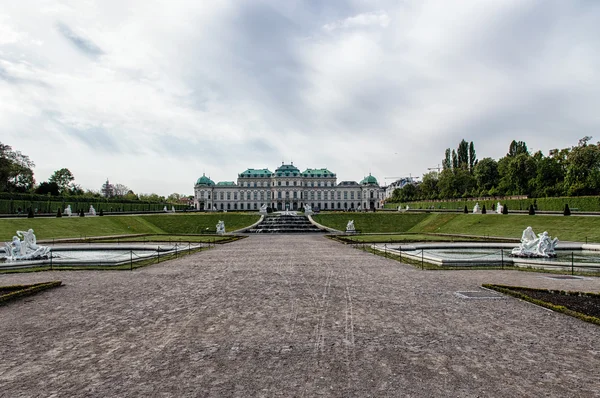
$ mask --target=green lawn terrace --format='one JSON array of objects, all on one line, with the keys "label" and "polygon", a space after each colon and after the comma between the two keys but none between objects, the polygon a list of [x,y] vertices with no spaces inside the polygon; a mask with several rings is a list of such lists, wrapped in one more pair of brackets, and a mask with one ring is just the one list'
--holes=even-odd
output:
[{"label": "green lawn terrace", "polygon": [[600,217],[586,216],[572,216],[568,217],[552,215],[539,215],[531,216],[523,214],[494,215],[490,214],[436,213],[393,213],[389,212],[369,213],[323,213],[312,216],[314,220],[324,226],[344,232],[349,220],[354,220],[355,228],[359,234],[443,234],[487,239],[492,237],[519,239],[524,229],[530,226],[537,232],[549,231],[550,235],[558,237],[562,241],[593,242],[600,242]]},{"label": "green lawn terrace", "polygon": [[216,232],[216,225],[220,220],[224,221],[227,232],[245,228],[257,222],[260,218],[259,214],[241,213],[185,213],[173,214],[166,214],[88,217],[36,218],[0,219],[0,240],[5,241],[11,240],[17,230],[33,229],[38,240],[46,240],[50,239],[113,236],[144,234],[207,234]]}]

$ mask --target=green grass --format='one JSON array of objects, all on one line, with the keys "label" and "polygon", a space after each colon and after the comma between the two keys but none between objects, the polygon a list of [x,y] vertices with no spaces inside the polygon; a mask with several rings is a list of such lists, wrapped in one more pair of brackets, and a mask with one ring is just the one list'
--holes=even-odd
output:
[{"label": "green grass", "polygon": [[419,223],[428,217],[428,214],[418,213],[411,214],[393,213],[364,213],[348,212],[346,213],[323,213],[312,216],[315,221],[326,226],[337,230],[344,231],[349,220],[354,220],[355,228],[362,233],[406,232]]},{"label": "green grass", "polygon": [[0,241],[10,241],[18,230],[34,229],[36,236],[38,240],[58,238],[78,238],[82,237],[139,234],[195,234],[206,233],[206,228],[215,233],[216,225],[219,220],[224,220],[227,231],[231,231],[251,225],[261,217],[256,214],[226,213],[208,214],[204,213],[196,214],[183,214],[170,214],[88,217],[36,218],[0,219]]},{"label": "green grass", "polygon": [[431,214],[391,213],[336,213],[334,214],[321,214],[313,216],[316,221],[328,227],[344,231],[348,220],[354,219],[356,228],[362,233],[383,233],[394,232],[399,233],[406,232],[417,234],[435,233],[486,237],[499,237],[521,239],[522,231],[530,225],[537,234],[547,230],[552,237],[557,236],[561,241],[600,242],[600,217],[572,216],[567,217],[563,216],[537,215],[533,216],[516,214],[503,215],[491,214],[482,215],[478,214],[465,214],[461,213],[449,214],[429,213]]},{"label": "green grass", "polygon": [[230,236],[226,235],[222,236],[214,235],[150,235],[114,238],[96,239],[93,240],[94,243],[133,242],[138,242],[142,243],[149,242],[170,242],[175,243],[179,242],[184,243],[190,242],[195,243],[222,243],[237,240],[238,236]]}]

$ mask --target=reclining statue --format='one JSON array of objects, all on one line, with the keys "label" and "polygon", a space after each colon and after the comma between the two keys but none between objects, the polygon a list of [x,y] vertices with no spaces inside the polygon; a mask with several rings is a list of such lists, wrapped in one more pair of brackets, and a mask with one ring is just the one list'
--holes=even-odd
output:
[{"label": "reclining statue", "polygon": [[[7,259],[11,261],[16,260],[32,260],[43,259],[47,257],[51,250],[51,248],[38,245],[36,239],[33,229],[29,229],[28,231],[17,231],[17,236],[13,236],[12,242],[6,242],[4,252]],[[18,238],[23,237],[22,241]]]},{"label": "reclining statue", "polygon": [[512,250],[511,255],[518,257],[556,257],[555,249],[558,243],[558,238],[551,239],[551,238],[547,231],[540,234],[536,235],[530,226],[523,231],[520,245]]}]

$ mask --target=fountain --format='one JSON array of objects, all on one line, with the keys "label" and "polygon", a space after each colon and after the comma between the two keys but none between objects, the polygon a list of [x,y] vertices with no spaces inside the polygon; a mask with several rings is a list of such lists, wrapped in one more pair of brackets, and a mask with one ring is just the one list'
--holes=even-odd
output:
[{"label": "fountain", "polygon": [[[2,258],[8,261],[34,260],[47,258],[51,250],[49,247],[37,245],[35,235],[33,229],[29,229],[28,231],[16,231],[17,236],[14,236],[12,242],[5,242],[5,248],[3,248],[4,254]],[[24,239],[20,241],[19,236]]]},{"label": "fountain", "polygon": [[555,258],[556,254],[555,249],[558,243],[558,238],[554,237],[553,241],[546,230],[541,234],[536,235],[529,225],[523,232],[520,245],[512,250],[511,256],[517,257],[538,258]]}]

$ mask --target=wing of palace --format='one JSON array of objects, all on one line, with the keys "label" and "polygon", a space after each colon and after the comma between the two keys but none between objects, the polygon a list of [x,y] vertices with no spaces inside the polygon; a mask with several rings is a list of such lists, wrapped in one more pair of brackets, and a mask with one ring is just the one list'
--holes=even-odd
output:
[{"label": "wing of palace", "polygon": [[267,169],[248,169],[238,175],[237,182],[229,181],[215,183],[208,177],[204,175],[198,179],[194,187],[195,199],[195,206],[197,210],[222,210],[233,211],[237,210],[250,211],[259,210],[263,204],[277,210],[296,210],[303,208],[305,204],[310,204],[313,209],[328,210],[370,210],[382,208],[385,190],[379,186],[377,179],[370,174],[358,183],[354,181],[343,181],[338,184],[336,174],[326,168],[320,169],[307,169],[302,172],[292,164],[283,164],[273,172]]}]

